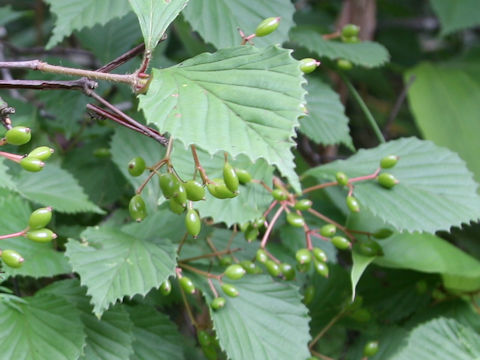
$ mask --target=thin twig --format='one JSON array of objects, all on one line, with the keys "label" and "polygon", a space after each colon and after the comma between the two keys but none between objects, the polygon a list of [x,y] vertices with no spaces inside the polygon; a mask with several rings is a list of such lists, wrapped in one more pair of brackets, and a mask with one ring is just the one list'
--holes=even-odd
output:
[{"label": "thin twig", "polygon": [[309,345],[309,349],[312,349],[313,347],[324,334],[344,315],[345,310],[343,308],[335,317],[330,320],[330,321],[317,335],[310,343]]},{"label": "thin twig", "polygon": [[115,59],[96,70],[98,72],[108,73],[117,68],[131,59],[140,54],[145,50],[145,45],[146,44],[142,43],[141,44],[126,52]]},{"label": "thin twig", "polygon": [[11,89],[15,88],[41,90],[78,90],[83,91],[87,87],[93,89],[97,87],[97,83],[95,81],[89,80],[85,78],[80,79],[71,81],[58,81],[36,80],[0,80],[0,88],[6,88]]},{"label": "thin twig", "polygon": [[234,253],[243,249],[239,248],[234,249],[228,249],[220,251],[210,253],[197,256],[179,260],[179,262],[186,263],[201,259],[219,256]]},{"label": "thin twig", "polygon": [[388,119],[384,127],[383,132],[383,133],[386,138],[390,137],[388,135],[390,131],[390,129],[394,122],[401,108],[401,107],[405,100],[408,92],[411,86],[412,86],[416,79],[416,75],[411,75],[402,91],[399,95],[392,110]]},{"label": "thin twig", "polygon": [[307,210],[309,211],[308,212],[326,222],[330,223],[334,225],[343,232],[351,239],[354,239],[354,237],[349,233],[347,228],[336,222],[328,217],[317,211],[311,208]]}]

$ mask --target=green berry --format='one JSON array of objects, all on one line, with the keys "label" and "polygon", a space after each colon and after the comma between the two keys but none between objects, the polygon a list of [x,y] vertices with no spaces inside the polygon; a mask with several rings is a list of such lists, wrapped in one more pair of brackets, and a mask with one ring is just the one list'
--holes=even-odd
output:
[{"label": "green berry", "polygon": [[17,126],[8,130],[5,134],[5,138],[8,144],[15,145],[21,145],[25,144],[29,142],[31,138],[31,129],[23,126]]},{"label": "green berry", "polygon": [[268,256],[264,249],[258,249],[256,253],[256,259],[259,263],[263,263],[264,264],[268,260]]},{"label": "green berry", "polygon": [[375,238],[380,240],[383,239],[390,237],[393,233],[393,231],[387,228],[383,228],[378,230],[374,233],[371,235]]},{"label": "green berry", "polygon": [[186,193],[188,200],[192,201],[196,201],[203,200],[205,197],[205,189],[202,184],[195,180],[190,180],[183,184],[185,185],[184,186],[186,191]]},{"label": "green berry", "polygon": [[26,235],[28,239],[37,242],[43,243],[52,241],[52,240],[57,238],[57,235],[54,233],[49,229],[43,228],[44,229],[40,229],[29,231],[28,231]]},{"label": "green berry", "polygon": [[252,224],[250,222],[246,222],[242,224],[239,224],[239,228],[241,232],[246,232],[251,226],[252,228]]},{"label": "green berry", "polygon": [[137,194],[131,198],[131,199],[129,203],[129,212],[132,219],[138,222],[140,222],[146,218],[147,214],[146,205],[141,195]]},{"label": "green berry", "polygon": [[229,279],[236,280],[240,279],[245,275],[246,271],[241,265],[237,264],[232,264],[234,265],[231,265],[226,269],[224,273]]},{"label": "green berry", "polygon": [[279,265],[272,260],[268,260],[265,262],[265,266],[268,272],[271,276],[276,277],[280,275],[281,274],[281,270]]},{"label": "green berry", "polygon": [[313,300],[315,295],[315,287],[312,285],[310,285],[305,288],[303,301],[306,305],[310,304]]},{"label": "green berry", "polygon": [[338,59],[337,62],[337,67],[341,70],[347,71],[352,69],[353,68],[353,64],[349,61],[344,59]]},{"label": "green berry", "polygon": [[280,17],[270,17],[265,19],[258,25],[256,29],[255,34],[257,37],[262,37],[268,35],[277,29],[279,25],[280,19]]},{"label": "green berry", "polygon": [[370,357],[376,355],[379,349],[379,345],[378,341],[369,341],[365,346],[363,350],[363,355],[366,357]]},{"label": "green berry", "polygon": [[251,242],[256,240],[259,234],[259,229],[255,227],[251,226],[250,226],[246,231],[244,235],[247,242]]},{"label": "green berry", "polygon": [[365,323],[369,321],[370,321],[371,317],[372,317],[370,311],[364,308],[360,308],[356,310],[349,314],[349,317],[358,322]]},{"label": "green berry", "polygon": [[185,223],[188,233],[192,235],[193,237],[197,237],[200,232],[201,228],[201,223],[200,218],[198,212],[194,209],[189,209],[187,212],[185,219]]},{"label": "green berry", "polygon": [[336,232],[336,226],[332,224],[326,224],[320,228],[320,235],[324,236],[325,237],[332,237]]},{"label": "green berry", "polygon": [[209,360],[218,360],[218,356],[216,348],[212,345],[210,346],[202,346],[201,348],[206,359]]},{"label": "green berry", "polygon": [[171,211],[176,214],[182,214],[185,210],[185,206],[183,206],[176,201],[175,199],[171,198],[167,201],[169,201],[169,206]]},{"label": "green berry", "polygon": [[299,264],[310,264],[310,263],[312,259],[312,255],[310,251],[308,249],[304,248],[303,249],[299,249],[296,253],[296,259]]},{"label": "green berry", "polygon": [[1,257],[4,263],[8,266],[12,268],[19,268],[23,265],[24,259],[19,253],[14,250],[6,249],[8,250],[5,250],[1,251]]},{"label": "green berry", "polygon": [[378,183],[385,188],[390,189],[394,187],[399,182],[392,174],[388,173],[381,173],[377,178]]},{"label": "green berry", "polygon": [[228,266],[232,264],[234,260],[232,256],[226,255],[227,256],[222,256],[219,261],[221,266]]},{"label": "green berry", "polygon": [[256,264],[248,260],[244,260],[240,262],[240,265],[245,269],[246,273],[250,274],[254,274],[258,273],[259,268],[256,265]]},{"label": "green berry", "polygon": [[292,226],[297,227],[302,227],[305,225],[305,221],[303,217],[302,216],[292,212],[291,212],[287,214],[286,219],[288,223]]},{"label": "green berry", "polygon": [[107,158],[111,157],[111,153],[109,148],[96,148],[93,153],[94,156],[98,158]]},{"label": "green berry", "polygon": [[257,228],[262,228],[260,227],[264,226],[266,219],[265,217],[261,217],[261,218],[256,219],[253,224],[254,227]]},{"label": "green berry", "polygon": [[369,239],[365,239],[363,240],[359,240],[355,245],[355,250],[359,253],[365,256],[371,257],[375,256],[379,256],[383,255],[383,251],[381,247],[376,241]]},{"label": "green berry", "polygon": [[320,360],[316,357],[314,356],[310,356],[312,357],[307,358],[307,360]]},{"label": "green berry", "polygon": [[46,146],[40,146],[42,147],[38,147],[31,151],[28,155],[28,157],[31,157],[36,158],[42,161],[48,160],[53,153],[54,153],[54,149]]},{"label": "green berry", "polygon": [[42,170],[45,164],[44,162],[43,162],[39,159],[32,157],[28,156],[26,157],[25,157],[20,160],[20,164],[22,168],[30,172],[38,172]]},{"label": "green berry", "polygon": [[352,24],[346,24],[342,29],[341,35],[344,37],[353,37],[358,36],[360,30],[359,26]]},{"label": "green berry", "polygon": [[250,182],[252,178],[250,173],[247,170],[243,169],[236,168],[235,170],[238,177],[239,182],[242,184],[246,184]]},{"label": "green berry", "polygon": [[342,36],[341,38],[342,42],[347,43],[353,44],[358,43],[360,42],[360,38],[359,40],[358,36],[354,36],[348,37]]},{"label": "green berry", "polygon": [[321,262],[322,262],[326,263],[328,259],[327,260],[327,256],[325,252],[325,251],[319,248],[314,248],[312,252],[313,252],[314,258]]},{"label": "green berry", "polygon": [[279,188],[272,190],[272,195],[275,200],[279,201],[283,201],[287,199],[288,198],[288,194],[282,189],[277,189]]},{"label": "green berry", "polygon": [[394,167],[397,163],[399,159],[399,157],[395,155],[390,155],[383,157],[380,161],[380,167],[383,169],[388,169]]},{"label": "green berry", "polygon": [[305,74],[307,74],[313,72],[320,64],[321,63],[317,60],[312,58],[305,58],[300,60],[300,70]]},{"label": "green berry", "polygon": [[34,230],[43,228],[50,223],[50,222],[52,218],[52,208],[50,207],[46,207],[44,208],[40,208],[32,212],[29,219],[28,225],[31,230]]},{"label": "green berry", "polygon": [[177,190],[179,183],[179,182],[175,175],[171,173],[167,173],[159,175],[159,181],[160,187],[164,196],[168,199],[172,197],[175,193]]},{"label": "green berry", "polygon": [[285,280],[289,281],[294,279],[296,274],[295,270],[293,266],[287,263],[281,263],[280,266],[281,273],[282,273],[285,279]]},{"label": "green berry", "polygon": [[223,179],[218,178],[213,180],[213,183],[208,183],[207,188],[211,194],[213,196],[217,198],[222,199],[233,198],[237,196],[238,194],[233,192],[229,190],[225,183]]},{"label": "green berry", "polygon": [[340,236],[336,236],[331,239],[331,243],[337,248],[341,250],[345,250],[350,248],[351,246],[351,244],[349,240],[344,237]]},{"label": "green berry", "polygon": [[191,279],[185,276],[183,276],[183,277],[179,279],[179,283],[182,289],[187,293],[191,294],[195,293],[195,287]]},{"label": "green berry", "polygon": [[222,289],[224,293],[230,297],[237,297],[239,294],[238,290],[232,285],[227,283],[223,283],[221,286]]},{"label": "green berry", "polygon": [[337,172],[335,176],[337,181],[339,185],[344,186],[346,186],[347,185],[349,180],[346,174],[342,172]]},{"label": "green berry", "polygon": [[170,294],[172,289],[172,285],[170,281],[170,280],[167,279],[162,283],[160,287],[160,291],[162,295],[166,296]]},{"label": "green berry", "polygon": [[296,202],[294,206],[294,209],[301,211],[305,211],[311,208],[312,206],[312,201],[308,199],[301,199]]},{"label": "green berry", "polygon": [[323,262],[315,261],[314,262],[314,267],[317,273],[322,276],[326,278],[328,278],[329,274],[329,270],[327,264]]},{"label": "green berry", "polygon": [[224,307],[226,302],[225,298],[221,297],[217,297],[212,301],[211,306],[213,310],[218,310]]},{"label": "green berry", "polygon": [[146,164],[143,158],[141,157],[136,157],[129,161],[128,166],[128,170],[129,174],[135,177],[139,176],[144,172],[146,168]]},{"label": "green berry", "polygon": [[210,336],[206,331],[202,330],[201,330],[197,332],[197,337],[199,344],[203,347],[209,346],[211,345],[211,341]]},{"label": "green berry", "polygon": [[346,198],[346,202],[347,206],[351,212],[359,212],[360,210],[360,206],[356,198],[352,196],[347,196]]},{"label": "green berry", "polygon": [[183,207],[187,206],[186,205],[187,199],[187,194],[185,188],[182,184],[179,183],[175,192],[171,199],[177,202],[177,203]]},{"label": "green berry", "polygon": [[239,185],[239,180],[235,170],[230,163],[226,162],[225,162],[223,170],[223,179],[225,184],[230,191],[234,193],[237,192]]}]

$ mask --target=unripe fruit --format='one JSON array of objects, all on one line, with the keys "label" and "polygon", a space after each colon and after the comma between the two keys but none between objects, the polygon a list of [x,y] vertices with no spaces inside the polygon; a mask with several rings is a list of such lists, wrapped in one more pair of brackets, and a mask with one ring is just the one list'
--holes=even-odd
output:
[{"label": "unripe fruit", "polygon": [[17,126],[8,130],[5,134],[5,138],[8,144],[15,145],[22,145],[28,143],[31,139],[31,129],[23,126]]},{"label": "unripe fruit", "polygon": [[310,304],[313,300],[315,295],[315,287],[312,285],[310,285],[305,288],[303,301],[305,305],[306,305]]},{"label": "unripe fruit", "polygon": [[169,206],[171,211],[176,214],[182,214],[185,210],[185,206],[183,206],[176,201],[176,200],[172,198],[168,200],[169,202]]},{"label": "unripe fruit", "polygon": [[239,180],[234,168],[232,167],[230,163],[226,162],[224,165],[223,172],[223,179],[225,184],[230,191],[234,193],[237,192],[239,185]]},{"label": "unripe fruit", "polygon": [[352,196],[347,196],[346,198],[346,202],[347,206],[351,212],[359,212],[360,210],[360,206],[356,198]]},{"label": "unripe fruit", "polygon": [[344,59],[338,59],[337,62],[337,67],[341,70],[347,71],[352,69],[353,68],[353,64],[349,61]]},{"label": "unripe fruit", "polygon": [[296,259],[299,264],[308,264],[310,263],[312,259],[312,255],[310,251],[308,249],[304,248],[303,249],[299,249],[296,253]]},{"label": "unripe fruit", "polygon": [[360,30],[359,26],[352,24],[346,24],[342,29],[341,35],[344,37],[353,37],[358,36]]},{"label": "unripe fruit", "polygon": [[38,159],[33,157],[28,156],[26,157],[25,157],[20,160],[20,164],[22,167],[24,169],[31,172],[38,172],[42,170],[45,164],[45,163]]},{"label": "unripe fruit", "polygon": [[363,350],[363,355],[366,357],[370,357],[376,355],[379,349],[379,345],[378,341],[369,341],[365,346]]},{"label": "unripe fruit", "polygon": [[224,307],[226,302],[225,298],[221,297],[217,297],[212,301],[211,306],[213,310],[218,310]]},{"label": "unripe fruit", "polygon": [[359,36],[354,36],[348,37],[342,36],[341,38],[342,42],[346,43],[350,43],[352,44],[357,43],[361,42],[360,41],[358,37]]},{"label": "unripe fruit", "polygon": [[399,182],[392,174],[388,173],[381,173],[377,178],[378,183],[385,188],[390,189],[394,187]]},{"label": "unripe fruit", "polygon": [[129,203],[129,212],[132,219],[138,222],[140,222],[146,218],[147,214],[146,206],[144,201],[140,194],[135,194],[131,199]]},{"label": "unripe fruit", "polygon": [[28,157],[31,157],[36,158],[42,161],[44,161],[50,158],[50,156],[54,153],[54,149],[46,146],[40,146],[42,147],[38,147],[31,151],[28,155]]},{"label": "unripe fruit", "polygon": [[256,260],[260,263],[266,263],[267,259],[268,261],[268,256],[264,249],[258,249],[256,253]]},{"label": "unripe fruit", "polygon": [[183,277],[179,279],[179,283],[182,289],[187,293],[191,294],[195,293],[195,287],[191,279],[185,276],[183,276]]},{"label": "unripe fruit", "polygon": [[233,198],[237,196],[239,194],[233,192],[229,190],[225,183],[223,179],[214,179],[213,182],[215,183],[208,183],[207,188],[211,194],[213,196],[217,198],[222,199]]},{"label": "unripe fruit", "polygon": [[335,176],[337,181],[339,185],[344,186],[346,186],[347,185],[349,180],[346,174],[342,172],[337,172]]},{"label": "unripe fruit", "polygon": [[281,272],[285,278],[285,280],[289,281],[294,279],[296,274],[295,270],[292,265],[291,265],[287,263],[282,263],[281,265],[280,263],[280,268]]},{"label": "unripe fruit", "polygon": [[111,153],[109,148],[97,148],[93,151],[93,155],[98,158],[107,158],[111,156]]},{"label": "unripe fruit", "polygon": [[223,283],[221,286],[221,287],[225,294],[231,297],[237,297],[239,294],[238,290],[232,285],[227,283]]},{"label": "unripe fruit", "polygon": [[305,211],[311,208],[312,204],[312,201],[308,199],[301,199],[296,202],[294,206],[294,209],[301,211]]},{"label": "unripe fruit", "polygon": [[170,294],[172,289],[172,285],[170,281],[170,280],[167,279],[162,283],[160,287],[160,291],[162,295],[166,296]]},{"label": "unripe fruit", "polygon": [[259,234],[259,232],[258,228],[251,226],[246,230],[246,231],[244,235],[246,240],[249,242],[256,240]]},{"label": "unripe fruit", "polygon": [[143,158],[141,157],[134,157],[128,164],[128,170],[129,174],[135,177],[139,176],[144,172],[146,168],[146,164]]},{"label": "unripe fruit", "polygon": [[262,37],[268,35],[277,29],[279,25],[280,19],[280,17],[270,17],[265,19],[258,25],[256,29],[255,34],[257,37]]},{"label": "unripe fruit", "polygon": [[326,224],[320,228],[320,234],[325,237],[332,237],[336,232],[336,226],[332,224]]},{"label": "unripe fruit", "polygon": [[318,248],[314,248],[313,251],[312,250],[314,256],[318,261],[326,263],[328,259],[326,253],[322,249]]},{"label": "unripe fruit", "polygon": [[8,250],[3,250],[1,253],[1,257],[4,263],[8,266],[12,268],[19,268],[23,265],[24,259],[19,253],[14,250],[6,249]]},{"label": "unripe fruit", "polygon": [[42,229],[28,231],[26,235],[28,239],[33,241],[38,242],[44,243],[52,241],[52,240],[57,238],[57,235],[54,233],[49,229],[44,228]]},{"label": "unripe fruit", "polygon": [[264,226],[266,219],[265,217],[260,217],[262,218],[259,218],[255,220],[254,221],[253,226],[257,228],[262,228],[260,227]]},{"label": "unripe fruit", "polygon": [[255,264],[253,262],[246,260],[240,262],[240,265],[245,269],[246,273],[250,274],[254,274],[258,273],[258,269],[259,270]]},{"label": "unripe fruit", "polygon": [[376,232],[372,234],[373,237],[380,240],[383,239],[390,237],[393,233],[393,231],[389,229],[385,228],[384,228],[376,231]]},{"label": "unripe fruit", "polygon": [[226,255],[227,256],[222,256],[219,261],[221,266],[228,266],[232,264],[234,260],[232,256]]},{"label": "unripe fruit", "polygon": [[245,275],[246,271],[241,265],[237,264],[232,264],[234,265],[231,265],[226,269],[224,273],[229,279],[236,280],[240,279]]},{"label": "unripe fruit", "polygon": [[312,58],[305,58],[300,60],[300,70],[305,74],[307,74],[313,72],[320,64],[321,63],[317,60]]},{"label": "unripe fruit", "polygon": [[320,360],[316,357],[314,356],[310,356],[312,357],[307,358],[307,360]]},{"label": "unripe fruit", "polygon": [[349,314],[349,317],[358,322],[364,323],[370,321],[371,317],[372,317],[370,311],[364,308],[360,308],[356,310]]},{"label": "unripe fruit", "polygon": [[349,240],[344,237],[340,236],[336,236],[331,239],[331,243],[337,248],[341,250],[345,250],[350,248],[351,246],[351,244]]},{"label": "unripe fruit", "polygon": [[40,208],[32,212],[29,219],[28,225],[31,230],[34,230],[44,228],[51,221],[52,215],[52,208],[50,207],[46,207],[44,208]]},{"label": "unripe fruit", "polygon": [[206,359],[209,360],[218,360],[218,356],[216,348],[212,345],[210,346],[206,346],[208,347],[202,346],[201,348]]},{"label": "unripe fruit", "polygon": [[186,193],[188,200],[192,201],[196,201],[203,200],[205,197],[205,190],[202,184],[195,180],[190,180],[183,184],[185,185],[184,186],[186,191]]},{"label": "unripe fruit", "polygon": [[305,221],[303,217],[302,216],[292,212],[291,212],[287,214],[286,219],[289,224],[295,227],[302,227],[305,225]]},{"label": "unripe fruit", "polygon": [[323,262],[315,261],[314,262],[314,267],[317,273],[322,276],[328,279],[329,271],[327,264]]},{"label": "unripe fruit", "polygon": [[172,197],[175,193],[179,184],[179,182],[175,175],[171,173],[167,173],[159,175],[159,181],[160,187],[164,196],[168,199]]},{"label": "unripe fruit", "polygon": [[276,277],[280,275],[281,274],[281,270],[279,265],[272,260],[268,260],[265,262],[265,266],[268,272],[271,276]]},{"label": "unripe fruit", "polygon": [[211,341],[210,336],[206,331],[202,330],[201,330],[197,332],[197,338],[199,343],[202,347],[211,345]]},{"label": "unripe fruit", "polygon": [[195,237],[200,233],[201,227],[201,223],[200,218],[198,212],[194,209],[189,209],[187,212],[185,219],[185,223],[188,233]]},{"label": "unripe fruit", "polygon": [[287,199],[288,195],[283,189],[275,189],[272,191],[272,195],[275,200],[279,201],[283,201]]},{"label": "unripe fruit", "polygon": [[369,239],[365,239],[365,240],[358,241],[355,245],[355,250],[359,253],[365,256],[373,257],[374,256],[379,256],[383,255],[383,251],[381,247],[378,243],[373,240]]},{"label": "unripe fruit", "polygon": [[395,166],[399,159],[399,157],[395,155],[390,155],[383,157],[380,161],[380,167],[383,169],[387,169],[391,168]]},{"label": "unripe fruit", "polygon": [[182,184],[179,183],[177,187],[177,189],[171,199],[175,201],[184,208],[186,205],[187,198],[187,194],[185,188]]},{"label": "unripe fruit", "polygon": [[242,184],[246,184],[250,182],[252,178],[250,173],[246,170],[237,168],[235,170],[238,177],[239,182]]}]

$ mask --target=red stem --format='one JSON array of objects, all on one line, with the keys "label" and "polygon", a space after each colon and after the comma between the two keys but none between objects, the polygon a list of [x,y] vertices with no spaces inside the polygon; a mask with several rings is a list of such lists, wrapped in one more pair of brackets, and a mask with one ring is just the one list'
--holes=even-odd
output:
[{"label": "red stem", "polygon": [[29,229],[25,229],[19,232],[9,234],[0,236],[0,240],[11,238],[22,236],[24,236],[28,230]]},{"label": "red stem", "polygon": [[283,211],[284,209],[283,205],[282,207],[279,208],[273,217],[262,239],[260,247],[264,249],[268,240],[268,238],[276,222]]},{"label": "red stem", "polygon": [[12,161],[19,163],[22,159],[25,156],[10,153],[6,152],[1,152],[0,150],[0,156],[1,156]]}]

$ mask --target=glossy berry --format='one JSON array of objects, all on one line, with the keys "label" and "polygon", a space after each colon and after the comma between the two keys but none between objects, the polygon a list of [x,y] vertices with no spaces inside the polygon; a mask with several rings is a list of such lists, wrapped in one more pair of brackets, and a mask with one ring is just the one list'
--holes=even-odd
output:
[{"label": "glossy berry", "polygon": [[224,273],[224,275],[230,279],[235,280],[241,279],[246,273],[246,271],[241,265],[237,264],[233,264],[233,265],[228,266]]},{"label": "glossy berry", "polygon": [[1,257],[4,263],[8,266],[12,268],[19,268],[23,265],[24,259],[19,253],[14,250],[6,249],[8,250],[3,250],[1,253]]},{"label": "glossy berry", "polygon": [[175,193],[179,184],[179,182],[175,175],[171,173],[167,173],[159,175],[159,181],[160,187],[164,196],[168,199],[172,197]]},{"label": "glossy berry", "polygon": [[239,185],[239,180],[235,170],[230,163],[226,162],[224,165],[223,170],[223,179],[225,184],[230,191],[234,193],[237,192]]},{"label": "glossy berry", "polygon": [[268,272],[271,276],[276,277],[280,275],[281,274],[281,270],[279,265],[272,260],[268,260],[265,262],[265,266]]},{"label": "glossy berry", "polygon": [[245,269],[246,273],[250,274],[254,274],[258,273],[258,269],[256,265],[252,262],[248,260],[244,260],[240,262],[240,265]]},{"label": "glossy berry", "polygon": [[211,194],[213,196],[217,198],[222,199],[233,198],[239,195],[229,190],[225,183],[223,179],[215,179],[212,181],[214,182],[207,185],[207,188]]},{"label": "glossy berry", "polygon": [[305,58],[300,60],[300,70],[305,74],[307,74],[313,72],[320,64],[321,63],[317,60],[312,58]]},{"label": "glossy berry", "polygon": [[260,227],[264,226],[266,219],[265,217],[261,217],[257,219],[253,222],[253,226],[257,228],[262,228]]},{"label": "glossy berry", "polygon": [[379,347],[379,345],[378,341],[369,341],[365,346],[363,350],[363,355],[366,357],[370,357],[376,355],[378,351]]},{"label": "glossy berry", "polygon": [[202,184],[195,180],[190,180],[183,184],[183,185],[186,191],[186,195],[188,200],[192,201],[196,201],[203,200],[205,197],[205,189]]},{"label": "glossy berry", "polygon": [[187,212],[185,219],[185,223],[188,233],[194,237],[198,236],[200,232],[201,228],[201,223],[200,218],[198,212],[194,209],[189,209]]},{"label": "glossy berry", "polygon": [[267,259],[268,261],[268,256],[264,249],[258,249],[256,253],[256,260],[260,263],[266,263]]},{"label": "glossy berry", "polygon": [[380,161],[380,167],[383,169],[388,169],[394,167],[397,163],[399,159],[399,157],[395,155],[390,155],[383,157]]},{"label": "glossy berry", "polygon": [[358,43],[360,42],[360,38],[359,40],[358,36],[354,36],[348,37],[342,36],[341,38],[342,42],[347,43],[353,44]]},{"label": "glossy berry", "polygon": [[323,262],[315,261],[314,262],[314,267],[317,273],[322,276],[326,278],[328,278],[329,274],[329,270],[327,264]]},{"label": "glossy berry", "polygon": [[221,266],[227,266],[232,265],[234,260],[232,256],[226,255],[227,256],[222,256],[219,261]]},{"label": "glossy berry", "polygon": [[32,212],[31,216],[30,214],[28,225],[31,230],[34,230],[43,228],[50,223],[50,222],[52,218],[52,208],[50,207],[46,207],[44,208],[40,208]]},{"label": "glossy berry", "polygon": [[32,157],[29,156],[25,157],[20,160],[20,164],[22,167],[24,169],[31,172],[38,172],[42,170],[45,164],[44,162],[43,162],[39,159]]},{"label": "glossy berry", "polygon": [[238,290],[232,285],[227,283],[223,283],[221,286],[222,289],[225,294],[231,297],[237,297],[239,294]]},{"label": "glossy berry", "polygon": [[217,297],[212,301],[211,306],[213,310],[218,310],[224,307],[226,302],[225,298],[221,297]]},{"label": "glossy berry", "polygon": [[277,189],[279,188],[272,190],[272,195],[275,200],[279,201],[283,201],[287,199],[288,195],[283,189]]},{"label": "glossy berry", "polygon": [[310,263],[312,259],[312,255],[310,251],[308,249],[304,248],[303,249],[299,249],[296,253],[296,259],[299,264],[308,264]]},{"label": "glossy berry", "polygon": [[377,239],[382,240],[380,239],[385,239],[389,237],[393,234],[393,231],[387,228],[382,228],[373,233],[372,236]]},{"label": "glossy berry", "polygon": [[171,199],[177,202],[177,203],[183,207],[187,206],[186,205],[187,199],[187,194],[185,188],[182,184],[179,183],[175,192]]},{"label": "glossy berry", "polygon": [[38,147],[31,151],[28,155],[28,157],[31,157],[36,158],[42,161],[47,161],[54,152],[54,149],[46,146],[40,146],[42,147]]},{"label": "glossy berry", "polygon": [[251,242],[256,240],[259,234],[259,232],[258,228],[251,226],[246,230],[246,231],[244,235],[247,242]]},{"label": "glossy berry", "polygon": [[281,263],[280,265],[280,269],[283,276],[284,276],[285,280],[289,281],[294,279],[296,274],[295,270],[293,266],[287,263]]},{"label": "glossy berry", "polygon": [[202,347],[211,345],[211,340],[210,335],[206,332],[207,331],[201,330],[197,332],[197,338],[199,343]]},{"label": "glossy berry", "polygon": [[312,201],[308,199],[301,199],[296,202],[294,206],[294,209],[301,211],[305,211],[311,208],[312,206]]},{"label": "glossy berry", "polygon": [[393,188],[399,182],[392,174],[388,173],[381,173],[377,178],[378,183],[383,187],[389,189]]},{"label": "glossy berry", "polygon": [[356,198],[352,196],[347,196],[346,198],[346,202],[347,206],[351,212],[359,212],[360,210],[360,206]]},{"label": "glossy berry", "polygon": [[176,214],[182,214],[185,210],[185,206],[182,205],[178,203],[175,199],[172,198],[168,200],[169,202],[169,206],[171,211]]},{"label": "glossy berry", "polygon": [[31,129],[23,126],[17,126],[8,130],[5,134],[5,138],[8,144],[15,145],[22,145],[28,143],[31,139]]},{"label": "glossy berry", "polygon": [[291,212],[287,214],[286,219],[288,223],[292,226],[297,227],[302,227],[305,225],[305,221],[303,217],[302,216],[292,212]]},{"label": "glossy berry", "polygon": [[242,184],[246,184],[250,182],[252,178],[250,173],[246,170],[237,168],[235,170],[238,177],[239,182]]},{"label": "glossy berry", "polygon": [[182,289],[187,293],[191,294],[195,293],[195,287],[191,279],[185,276],[183,276],[183,277],[179,279],[179,283]]},{"label": "glossy berry", "polygon": [[313,300],[315,295],[315,287],[312,285],[310,285],[305,288],[303,301],[306,305],[310,304]]},{"label": "glossy berry", "polygon": [[371,239],[363,239],[365,240],[358,241],[355,245],[355,250],[359,253],[365,256],[371,257],[374,256],[379,256],[383,255],[383,251],[380,245],[375,241]]},{"label": "glossy berry", "polygon": [[337,61],[337,65],[338,69],[346,71],[350,70],[353,68],[353,64],[349,61],[344,59],[338,59]]},{"label": "glossy berry", "polygon": [[52,240],[57,238],[57,235],[54,233],[49,229],[43,228],[44,229],[40,229],[29,231],[28,231],[26,235],[28,239],[37,242],[43,243],[52,241]]},{"label": "glossy berry", "polygon": [[344,237],[340,236],[336,236],[331,239],[331,243],[337,248],[341,250],[345,250],[350,248],[351,246],[351,244],[349,240]]},{"label": "glossy berry", "polygon": [[328,259],[326,254],[325,251],[319,248],[314,248],[312,251],[315,259],[317,259],[317,261],[324,262],[324,263],[327,262]]},{"label": "glossy berry", "polygon": [[326,224],[320,228],[320,235],[324,236],[325,237],[332,237],[336,232],[336,226],[332,224]]},{"label": "glossy berry", "polygon": [[339,185],[344,186],[346,186],[347,185],[349,180],[346,174],[342,172],[337,172],[335,176],[337,181]]},{"label": "glossy berry", "polygon": [[351,37],[358,36],[360,30],[359,26],[352,24],[346,24],[342,29],[341,35],[344,37]]},{"label": "glossy berry", "polygon": [[141,195],[137,194],[131,198],[131,199],[129,203],[129,212],[132,219],[138,222],[140,222],[146,218],[147,214],[146,205]]},{"label": "glossy berry", "polygon": [[111,153],[109,148],[96,148],[93,153],[94,156],[98,158],[107,158],[111,157]]},{"label": "glossy berry", "polygon": [[255,34],[257,37],[262,37],[270,34],[278,28],[280,20],[280,17],[270,17],[265,19],[258,25],[256,29]]},{"label": "glossy berry", "polygon": [[128,170],[129,174],[135,177],[139,176],[144,172],[146,168],[146,164],[143,158],[141,157],[136,157],[129,161],[128,166]]},{"label": "glossy berry", "polygon": [[160,291],[162,295],[166,296],[170,294],[172,289],[172,285],[170,281],[170,280],[167,279],[162,283],[160,287]]}]

